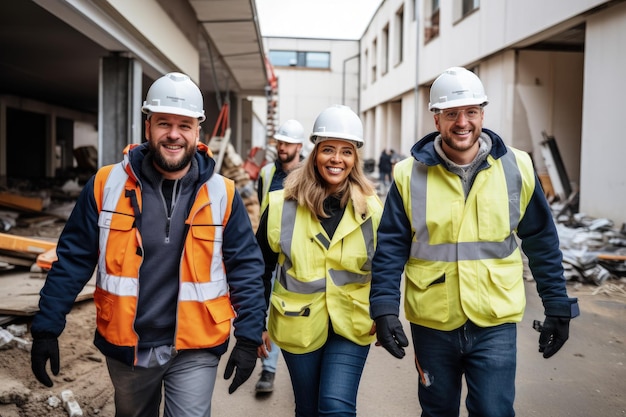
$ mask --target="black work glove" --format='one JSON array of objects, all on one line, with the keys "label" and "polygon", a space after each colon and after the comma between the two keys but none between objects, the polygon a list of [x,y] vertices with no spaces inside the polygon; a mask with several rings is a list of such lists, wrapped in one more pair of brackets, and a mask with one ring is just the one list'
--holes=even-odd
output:
[{"label": "black work glove", "polygon": [[402,325],[397,316],[391,314],[382,316],[375,319],[376,325],[377,345],[381,345],[391,354],[395,357],[400,359],[405,356],[405,352],[403,348],[408,346],[408,340],[403,330]]},{"label": "black work glove", "polygon": [[60,357],[59,353],[58,338],[49,336],[51,337],[38,338],[34,338],[31,351],[31,368],[38,381],[48,387],[52,387],[53,383],[46,371],[46,365],[49,358],[50,362],[50,367],[54,376],[58,375],[60,370]]},{"label": "black work glove", "polygon": [[569,326],[570,318],[549,316],[546,316],[544,323],[542,324],[536,321],[532,326],[540,332],[539,341],[539,352],[543,352],[543,358],[549,358],[559,351],[560,349],[569,338]]},{"label": "black work glove", "polygon": [[229,379],[232,375],[235,368],[237,368],[232,382],[228,390],[229,394],[231,394],[251,376],[256,364],[258,346],[252,342],[244,339],[238,339],[232,351],[227,363],[224,374],[224,379]]}]

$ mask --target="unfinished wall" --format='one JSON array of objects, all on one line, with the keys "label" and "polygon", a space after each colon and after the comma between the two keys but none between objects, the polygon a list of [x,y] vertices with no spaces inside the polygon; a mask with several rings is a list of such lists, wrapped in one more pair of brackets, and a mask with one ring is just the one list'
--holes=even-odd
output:
[{"label": "unfinished wall", "polygon": [[580,184],[580,163],[583,75],[584,53],[521,50],[518,54],[517,69],[515,122],[516,146],[532,154],[538,173],[544,173],[546,169],[540,152],[543,132],[555,137],[570,183]]},{"label": "unfinished wall", "polygon": [[586,29],[582,132],[580,211],[595,217],[607,217],[613,220],[619,228],[626,220],[626,174],[624,170],[626,153],[626,141],[620,127],[625,118],[626,80],[623,72],[626,67],[626,57],[624,50],[626,43],[626,2],[589,18]]}]

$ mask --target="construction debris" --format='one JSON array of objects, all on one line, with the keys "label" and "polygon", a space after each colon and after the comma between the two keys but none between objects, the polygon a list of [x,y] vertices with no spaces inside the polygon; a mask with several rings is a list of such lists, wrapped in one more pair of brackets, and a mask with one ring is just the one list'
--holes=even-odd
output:
[{"label": "construction debris", "polygon": [[61,397],[64,407],[68,413],[70,417],[76,417],[83,416],[83,413],[71,390],[65,390],[61,392]]}]

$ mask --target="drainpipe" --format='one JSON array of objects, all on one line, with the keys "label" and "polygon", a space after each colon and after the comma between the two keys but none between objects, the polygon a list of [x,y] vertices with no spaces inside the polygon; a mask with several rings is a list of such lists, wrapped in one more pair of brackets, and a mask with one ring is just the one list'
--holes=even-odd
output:
[{"label": "drainpipe", "polygon": [[[342,105],[345,105],[346,87],[346,65],[347,61],[360,57],[360,53],[354,56],[344,59],[343,62],[342,85]],[[357,93],[360,94],[360,59],[359,61],[359,69],[357,72]],[[359,98],[357,95],[357,107],[359,104]],[[358,115],[358,109],[356,109]],[[359,44],[360,46],[360,41]]]},{"label": "drainpipe", "polygon": [[[419,74],[420,62],[419,58],[420,44],[420,33],[421,29],[420,20],[420,12],[422,5],[421,0],[415,0],[415,10],[414,10],[416,26],[416,32],[415,39],[416,43],[415,48],[415,86],[414,90],[415,102],[415,111],[417,116],[419,107]],[[415,119],[414,131],[414,135],[415,141],[419,140],[418,132],[419,118],[417,117]]]}]

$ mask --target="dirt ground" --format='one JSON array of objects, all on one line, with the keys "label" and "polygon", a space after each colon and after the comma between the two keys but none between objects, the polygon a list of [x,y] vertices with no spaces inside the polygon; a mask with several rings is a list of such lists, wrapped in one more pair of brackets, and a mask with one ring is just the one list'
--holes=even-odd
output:
[{"label": "dirt ground", "polygon": [[110,382],[103,355],[93,345],[93,332],[95,328],[95,308],[92,301],[84,301],[76,304],[68,316],[66,329],[59,339],[61,360],[61,369],[58,376],[51,376],[55,385],[49,388],[39,383],[32,374],[30,367],[30,353],[22,349],[13,348],[0,351],[0,403],[13,403],[6,405],[0,404],[0,417],[24,416],[33,417],[47,416],[54,417],[69,416],[62,404],[54,408],[48,405],[48,399],[53,396],[60,399],[62,390],[71,389],[85,416],[114,416],[114,408],[112,404],[113,389]]},{"label": "dirt ground", "polygon": [[[55,407],[49,406],[49,398],[55,396],[60,399],[62,390],[72,390],[85,416],[114,416],[113,389],[109,379],[103,355],[94,347],[92,342],[95,325],[95,308],[92,300],[77,303],[67,318],[67,327],[60,338],[61,372],[57,377],[53,376],[54,385],[51,389],[41,385],[31,373],[29,352],[16,347],[0,350],[0,417],[60,417],[69,415],[62,405]],[[623,281],[614,281],[602,288],[582,284],[568,285],[571,296],[578,297],[585,314],[585,319],[593,319],[593,324],[585,325],[611,334],[612,355],[618,352],[616,373],[622,374],[626,330],[622,319],[611,315],[621,316],[626,310],[626,294]],[[253,395],[254,384],[258,376],[256,371],[247,383],[234,396],[218,395],[226,389],[227,382],[222,379],[222,371],[218,371],[218,380],[214,391],[214,415],[228,415],[236,402],[238,407],[261,407],[264,403]],[[293,415],[290,387],[286,371],[281,371],[279,384],[283,387],[282,392],[277,392],[265,404],[275,406],[276,415]],[[586,345],[605,344],[601,340],[587,341],[580,327],[585,321],[576,321],[575,341],[571,341],[570,349],[577,345],[581,348]],[[376,391],[382,388],[369,387],[371,376],[367,370],[362,381],[362,392]],[[372,361],[391,360],[373,347],[370,355]],[[520,334],[531,337],[534,345],[536,336],[524,329],[523,322]],[[368,406],[367,398],[363,398],[359,409],[364,412]],[[519,383],[524,386],[526,378],[522,368]],[[604,399],[602,405],[621,408],[622,404],[610,405]],[[226,407],[231,410],[225,414],[220,408],[225,407],[224,403],[232,405]],[[537,305],[536,294],[528,297]],[[408,369],[409,378],[413,381],[412,371]],[[521,392],[520,403],[524,403],[524,396]],[[595,350],[594,354],[602,357],[602,353]],[[572,415],[558,413],[549,415]],[[23,338],[29,338],[31,334],[26,334]],[[607,305],[613,306],[607,311]],[[379,354],[384,359],[377,359]],[[371,415],[365,411],[364,416]]]}]

